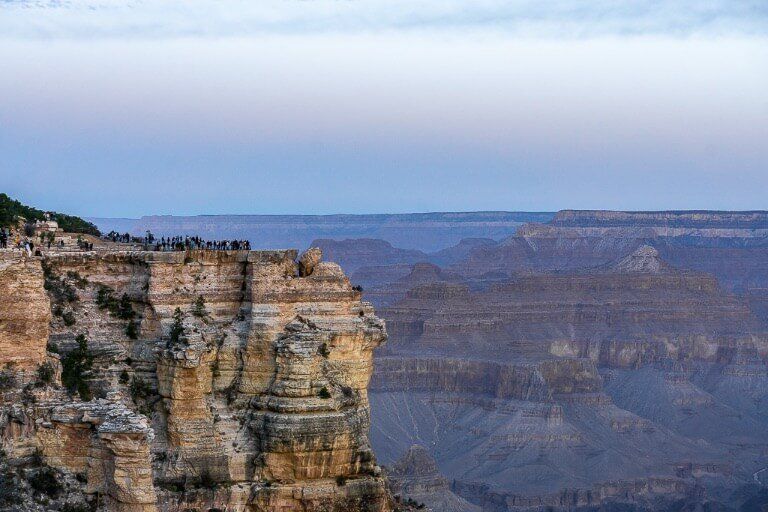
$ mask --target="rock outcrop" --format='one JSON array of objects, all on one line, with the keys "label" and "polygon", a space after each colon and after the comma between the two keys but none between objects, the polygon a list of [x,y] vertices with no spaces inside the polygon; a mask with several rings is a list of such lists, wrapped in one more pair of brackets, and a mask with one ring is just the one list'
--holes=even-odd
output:
[{"label": "rock outcrop", "polygon": [[32,370],[45,361],[51,314],[50,302],[44,288],[44,274],[40,261],[23,258],[19,253],[0,253],[0,288],[2,295],[0,302],[0,364]]},{"label": "rock outcrop", "polygon": [[392,467],[388,474],[393,493],[399,495],[406,496],[417,504],[429,503],[432,510],[444,512],[480,512],[481,508],[468,502],[451,492],[449,482],[440,472],[435,461],[426,449],[418,445],[413,445]]},{"label": "rock outcrop", "polygon": [[[390,511],[394,506],[368,440],[370,421],[367,389],[372,370],[372,351],[386,339],[385,327],[336,264],[323,262],[317,248],[298,259],[295,251],[237,251],[135,252],[114,250],[79,253],[48,253],[41,259],[3,253],[0,280],[5,299],[0,306],[0,354],[8,365],[2,404],[2,442],[10,461],[17,465],[33,454],[62,478],[79,476],[68,494],[80,494],[105,511],[136,512],[192,510],[263,511]],[[21,389],[37,375],[38,383]]]}]

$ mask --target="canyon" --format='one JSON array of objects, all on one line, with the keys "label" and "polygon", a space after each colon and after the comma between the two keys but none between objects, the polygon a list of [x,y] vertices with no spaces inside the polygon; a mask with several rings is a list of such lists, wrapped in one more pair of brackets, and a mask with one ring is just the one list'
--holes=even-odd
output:
[{"label": "canyon", "polygon": [[383,241],[322,239],[313,242],[341,263],[388,324],[389,343],[377,351],[370,395],[372,411],[372,444],[381,463],[400,468],[397,483],[437,509],[463,503],[457,510],[649,510],[748,510],[768,501],[760,471],[768,465],[768,320],[765,291],[768,287],[768,215],[764,212],[632,212],[562,211],[546,223],[529,223],[503,239],[471,239],[441,250],[417,255]]},{"label": "canyon", "polygon": [[[29,258],[19,251],[0,252],[0,352],[3,356],[0,477],[0,495],[21,500],[29,510],[213,511],[432,510],[436,512],[761,510],[768,502],[768,216],[765,212],[616,212],[566,210],[494,233],[483,228],[459,240],[438,227],[419,246],[407,228],[401,237],[319,232],[303,254],[293,250],[147,252],[129,244],[97,243],[93,252],[66,248]],[[46,478],[57,481],[57,492],[44,493]]]},{"label": "canyon", "polygon": [[7,510],[101,510],[127,512],[185,511],[387,511],[412,509],[392,497],[368,440],[370,421],[367,389],[372,370],[372,351],[386,340],[385,326],[335,263],[325,262],[317,249],[298,257],[297,251],[209,251],[153,252],[127,250],[117,245],[91,251],[57,250],[35,257],[18,250],[0,250],[0,309],[1,401],[0,508]]}]

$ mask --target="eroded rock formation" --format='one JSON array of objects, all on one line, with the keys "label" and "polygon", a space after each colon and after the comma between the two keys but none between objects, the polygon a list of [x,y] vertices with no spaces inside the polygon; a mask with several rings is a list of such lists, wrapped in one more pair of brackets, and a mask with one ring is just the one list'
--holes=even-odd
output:
[{"label": "eroded rock formation", "polygon": [[372,351],[387,338],[384,326],[336,264],[321,261],[321,252],[314,249],[297,261],[296,251],[233,251],[48,253],[42,258],[28,258],[18,253],[5,253],[0,264],[0,352],[5,368],[0,428],[7,464],[27,464],[32,456],[42,471],[56,471],[60,480],[77,476],[66,492],[57,490],[54,504],[86,498],[103,510],[130,512],[193,510],[266,511],[388,511],[394,509],[368,440],[369,416],[367,389],[372,370]]},{"label": "eroded rock formation", "polygon": [[[369,258],[355,272],[355,279],[367,283],[364,293],[386,320],[391,341],[379,352],[370,393],[373,413],[372,441],[380,460],[388,466],[407,459],[413,444],[423,446],[436,461],[437,469],[451,483],[449,491],[412,470],[397,475],[399,489],[432,504],[444,503],[451,493],[487,511],[610,509],[638,511],[731,507],[760,503],[759,486],[765,483],[768,380],[767,217],[764,212],[668,212],[635,214],[622,212],[561,212],[550,224],[526,224],[513,237],[472,246],[461,261],[418,263],[407,265]],[[346,241],[352,253],[341,261],[359,261],[353,241]]]}]

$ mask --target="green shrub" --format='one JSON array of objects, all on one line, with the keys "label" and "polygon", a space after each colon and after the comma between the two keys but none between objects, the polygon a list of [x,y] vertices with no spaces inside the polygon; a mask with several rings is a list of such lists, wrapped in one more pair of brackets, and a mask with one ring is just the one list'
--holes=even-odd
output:
[{"label": "green shrub", "polygon": [[208,312],[206,308],[204,297],[201,294],[196,300],[191,310],[192,315],[198,318],[205,319],[208,317]]},{"label": "green shrub", "polygon": [[332,396],[327,388],[328,387],[323,386],[318,393],[318,396],[323,399],[330,399]]},{"label": "green shrub", "polygon": [[124,368],[121,373],[119,377],[119,382],[122,384],[128,384],[128,383],[130,379],[129,373]]},{"label": "green shrub", "polygon": [[94,512],[95,507],[84,503],[75,503],[77,504],[66,503],[61,507],[61,512]]},{"label": "green shrub", "polygon": [[169,340],[167,344],[168,348],[176,346],[182,343],[186,344],[186,338],[184,337],[183,314],[179,307],[174,310],[173,319],[174,320],[169,333]]},{"label": "green shrub", "polygon": [[152,412],[152,406],[154,402],[147,400],[152,397],[154,393],[152,389],[148,383],[142,379],[135,376],[131,382],[130,389],[131,396],[138,409],[139,412],[147,416],[151,416]]},{"label": "green shrub", "polygon": [[131,382],[130,389],[132,399],[138,404],[139,401],[147,398],[152,395],[152,390],[150,386],[147,382],[142,379],[138,377],[134,377]]},{"label": "green shrub", "polygon": [[13,472],[9,470],[0,472],[0,506],[5,510],[17,510],[17,506],[23,505],[23,499],[19,490],[19,485]]},{"label": "green shrub", "polygon": [[49,497],[54,498],[58,497],[61,493],[63,489],[63,486],[59,480],[56,471],[49,467],[43,467],[35,472],[28,480],[31,487],[38,493],[43,494]]},{"label": "green shrub", "polygon": [[44,279],[44,289],[49,292],[54,302],[58,304],[65,302],[76,302],[79,298],[74,287],[65,280],[55,274],[49,265],[45,264],[43,265]]},{"label": "green shrub", "polygon": [[114,296],[114,290],[108,286],[100,284],[97,290],[96,303],[100,310],[107,309],[112,314],[116,316],[118,313],[120,304]]},{"label": "green shrub", "polygon": [[100,284],[97,290],[96,303],[100,310],[107,310],[112,317],[127,321],[124,330],[125,334],[131,339],[138,339],[138,327],[134,320],[136,313],[133,309],[130,299],[124,292],[119,300],[115,297],[113,289],[106,285]]},{"label": "green shrub", "polygon": [[217,484],[213,478],[208,470],[202,470],[200,477],[200,487],[208,489],[213,489],[217,487]]},{"label": "green shrub", "polygon": [[130,339],[134,340],[138,338],[138,332],[137,323],[133,321],[130,321],[126,324],[125,329],[125,333]]},{"label": "green shrub", "polygon": [[77,288],[84,289],[89,283],[87,279],[83,277],[76,271],[68,271],[66,274],[68,279],[72,280]]},{"label": "green shrub", "polygon": [[53,366],[47,362],[40,365],[37,370],[37,376],[39,382],[45,385],[52,383],[55,372]]},{"label": "green shrub", "polygon": [[62,312],[61,317],[66,327],[67,326],[71,326],[75,324],[76,323],[76,319],[73,313],[74,312],[67,310],[69,311]]},{"label": "green shrub", "polygon": [[62,383],[67,389],[71,393],[77,392],[82,400],[90,400],[92,396],[89,384],[86,379],[92,369],[94,358],[87,345],[87,340],[83,334],[79,334],[76,339],[78,344],[77,348],[65,354],[62,360]]},{"label": "green shrub", "polygon": [[14,373],[12,369],[7,366],[5,370],[0,371],[0,391],[5,391],[13,388],[16,384],[16,378]]},{"label": "green shrub", "polygon": [[132,305],[128,296],[125,292],[121,298],[117,307],[117,315],[120,319],[127,320],[132,320],[136,315],[132,308]]}]

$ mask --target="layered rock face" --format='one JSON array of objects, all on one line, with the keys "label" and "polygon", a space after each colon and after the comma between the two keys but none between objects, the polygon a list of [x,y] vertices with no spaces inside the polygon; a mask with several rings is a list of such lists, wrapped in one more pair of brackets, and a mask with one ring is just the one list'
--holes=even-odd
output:
[{"label": "layered rock face", "polygon": [[[0,266],[0,282],[16,305],[3,301],[0,325],[0,351],[12,367],[14,383],[39,377],[32,397],[17,384],[9,385],[3,400],[2,442],[11,464],[21,464],[31,455],[65,479],[78,474],[77,482],[57,500],[86,498],[102,509],[130,512],[192,510],[265,511],[390,511],[393,506],[367,437],[370,424],[367,387],[372,371],[372,351],[386,339],[385,327],[336,264],[324,262],[316,249],[297,261],[296,251],[234,251],[49,253],[42,259],[17,256]],[[50,360],[52,373],[43,380],[41,366]],[[57,385],[60,375],[69,392]]]},{"label": "layered rock face", "polygon": [[479,512],[481,509],[452,493],[447,479],[441,475],[435,461],[425,448],[415,444],[394,464],[388,475],[394,493],[402,494],[415,502],[418,506],[426,502],[430,503],[431,509],[445,512]]},{"label": "layered rock face", "polygon": [[514,237],[473,247],[463,260],[445,264],[377,265],[375,259],[355,272],[382,270],[364,291],[387,322],[390,341],[379,353],[371,389],[373,445],[381,461],[389,466],[405,459],[414,443],[426,448],[449,483],[449,489],[434,486],[425,494],[418,471],[399,474],[398,489],[437,507],[453,494],[484,510],[593,510],[598,508],[639,511],[729,507],[736,510],[759,503],[767,452],[768,334],[763,298],[765,286],[765,215],[760,213],[665,212],[638,215],[610,212],[590,214],[559,214],[552,223],[523,226]]},{"label": "layered rock face", "polygon": [[0,289],[3,293],[0,302],[0,363],[26,369],[33,369],[45,361],[51,314],[50,302],[43,286],[43,271],[39,262],[27,260],[10,253],[1,253],[0,258]]}]

